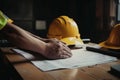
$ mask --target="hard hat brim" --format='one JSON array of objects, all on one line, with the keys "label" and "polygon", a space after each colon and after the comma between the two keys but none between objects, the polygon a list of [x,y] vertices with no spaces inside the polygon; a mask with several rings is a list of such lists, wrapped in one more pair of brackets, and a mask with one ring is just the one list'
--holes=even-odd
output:
[{"label": "hard hat brim", "polygon": [[112,46],[106,45],[106,41],[104,41],[98,44],[102,47],[103,47],[111,49],[116,49],[114,50],[120,49],[120,47],[116,46],[118,47],[114,46]]},{"label": "hard hat brim", "polygon": [[80,45],[83,44],[84,44],[82,40],[79,38],[78,39],[74,37],[69,37],[61,39],[62,42],[67,43],[65,44],[69,46],[72,45],[79,45],[80,43]]}]

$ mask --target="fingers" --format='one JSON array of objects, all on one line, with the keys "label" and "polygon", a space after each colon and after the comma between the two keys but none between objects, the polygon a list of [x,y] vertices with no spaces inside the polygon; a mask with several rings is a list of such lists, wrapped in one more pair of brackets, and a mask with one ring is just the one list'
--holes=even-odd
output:
[{"label": "fingers", "polygon": [[60,58],[68,58],[72,56],[72,54],[70,48],[65,44],[59,41],[59,45],[58,49],[59,47],[58,54]]},{"label": "fingers", "polygon": [[68,58],[72,56],[71,50],[70,49],[67,45],[56,39],[52,39],[49,43],[46,44],[48,44],[48,48],[47,52],[46,57],[50,59],[57,59]]},{"label": "fingers", "polygon": [[59,54],[60,58],[68,58],[72,56],[71,50],[64,44],[61,44],[61,46],[59,50]]},{"label": "fingers", "polygon": [[71,53],[71,49],[65,44],[61,43],[60,44],[63,50],[69,53]]},{"label": "fingers", "polygon": [[71,51],[62,50],[59,55],[61,59],[62,58],[68,58],[72,56],[72,55]]}]

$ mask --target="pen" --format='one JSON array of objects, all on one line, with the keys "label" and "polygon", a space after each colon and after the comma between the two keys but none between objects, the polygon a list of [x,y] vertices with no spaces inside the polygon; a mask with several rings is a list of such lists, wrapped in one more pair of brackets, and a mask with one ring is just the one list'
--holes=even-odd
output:
[{"label": "pen", "polygon": [[91,51],[98,52],[102,54],[113,56],[118,57],[120,58],[120,52],[109,50],[107,50],[99,48],[89,47],[87,45],[86,50]]}]

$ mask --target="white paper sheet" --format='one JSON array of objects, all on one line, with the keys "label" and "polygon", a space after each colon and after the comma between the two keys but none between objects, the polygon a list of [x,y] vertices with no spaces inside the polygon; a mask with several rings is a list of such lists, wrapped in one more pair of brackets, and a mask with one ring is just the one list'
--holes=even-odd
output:
[{"label": "white paper sheet", "polygon": [[[56,69],[71,68],[76,68],[81,67],[94,65],[108,62],[115,61],[118,59],[115,57],[109,56],[94,52],[88,51],[84,49],[75,49],[77,50],[72,50],[72,52],[73,56],[70,58],[65,59],[51,60],[31,60],[31,62],[38,68],[43,71],[55,70]],[[25,57],[25,58],[30,60],[30,59],[34,59],[35,57],[35,56],[29,53],[19,49],[13,49],[14,51],[20,54]]]}]

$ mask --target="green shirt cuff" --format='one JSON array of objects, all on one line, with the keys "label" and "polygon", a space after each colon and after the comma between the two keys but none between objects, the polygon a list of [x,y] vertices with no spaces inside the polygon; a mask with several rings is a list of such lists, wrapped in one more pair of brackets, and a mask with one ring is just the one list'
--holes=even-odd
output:
[{"label": "green shirt cuff", "polygon": [[7,20],[4,16],[2,12],[0,10],[0,30],[7,24]]}]

